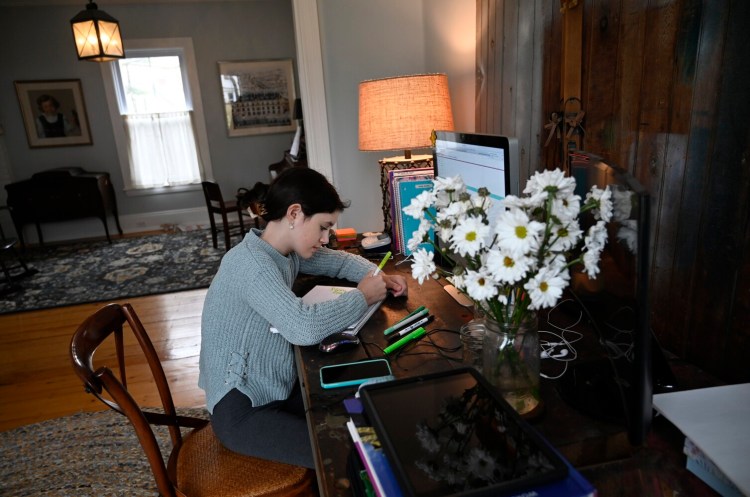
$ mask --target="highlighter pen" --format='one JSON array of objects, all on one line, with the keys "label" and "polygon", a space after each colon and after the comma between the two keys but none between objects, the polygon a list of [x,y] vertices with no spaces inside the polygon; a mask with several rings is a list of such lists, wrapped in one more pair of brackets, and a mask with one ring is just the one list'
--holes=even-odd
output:
[{"label": "highlighter pen", "polygon": [[409,325],[405,328],[391,335],[387,340],[394,340],[404,336],[420,327],[429,323],[434,319],[434,315],[430,315],[424,317],[413,323]]},{"label": "highlighter pen", "polygon": [[377,276],[383,268],[391,256],[391,251],[388,251],[385,255],[381,262],[374,273],[373,272],[373,276]]},{"label": "highlighter pen", "polygon": [[420,306],[399,320],[393,325],[389,328],[385,330],[384,331],[385,336],[393,331],[391,328],[396,329],[402,322],[425,309],[425,306]]},{"label": "highlighter pen", "polygon": [[421,326],[420,328],[405,336],[393,344],[385,348],[383,352],[387,355],[390,354],[399,349],[408,343],[417,340],[426,334],[426,330]]},{"label": "highlighter pen", "polygon": [[383,332],[386,336],[408,325],[425,316],[429,314],[429,310],[427,308],[423,308],[423,309],[419,311],[414,313],[406,318],[400,321],[388,328]]},{"label": "highlighter pen", "polygon": [[425,306],[420,306],[403,318],[395,323],[396,324],[397,324],[404,320],[425,309]]}]

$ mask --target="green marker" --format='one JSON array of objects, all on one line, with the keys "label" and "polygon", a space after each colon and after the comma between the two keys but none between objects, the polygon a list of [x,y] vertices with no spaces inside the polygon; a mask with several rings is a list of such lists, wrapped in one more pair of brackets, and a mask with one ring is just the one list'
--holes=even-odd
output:
[{"label": "green marker", "polygon": [[381,262],[374,273],[373,272],[373,276],[377,276],[384,267],[388,260],[390,259],[391,255],[391,251],[388,251],[385,255]]},{"label": "green marker", "polygon": [[384,349],[384,353],[388,355],[395,351],[399,349],[408,343],[417,340],[426,334],[426,330],[422,327],[421,327],[416,330],[402,338],[393,344],[389,346]]},{"label": "green marker", "polygon": [[409,324],[414,322],[420,318],[429,314],[429,310],[423,306],[421,306],[414,311],[388,328],[383,331],[384,335],[388,335],[399,329],[404,327]]}]

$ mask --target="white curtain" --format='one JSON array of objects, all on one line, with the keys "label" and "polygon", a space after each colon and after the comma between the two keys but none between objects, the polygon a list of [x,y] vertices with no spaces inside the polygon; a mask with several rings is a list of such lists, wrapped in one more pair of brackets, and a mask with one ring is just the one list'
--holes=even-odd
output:
[{"label": "white curtain", "polygon": [[164,187],[197,183],[201,181],[199,158],[194,136],[190,111],[178,112],[143,114],[131,114],[123,116],[129,144],[131,188],[139,188]]}]

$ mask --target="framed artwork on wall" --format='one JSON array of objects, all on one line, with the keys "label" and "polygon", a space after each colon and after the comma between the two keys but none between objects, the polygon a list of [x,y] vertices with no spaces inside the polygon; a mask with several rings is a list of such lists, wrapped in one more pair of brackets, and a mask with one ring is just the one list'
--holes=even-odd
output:
[{"label": "framed artwork on wall", "polygon": [[63,80],[15,81],[15,86],[29,146],[32,148],[64,146],[91,145],[92,143],[80,79]]},{"label": "framed artwork on wall", "polygon": [[236,62],[218,62],[228,134],[231,137],[296,131],[297,124],[293,117],[295,94],[293,67],[291,58],[290,59],[271,60]]}]

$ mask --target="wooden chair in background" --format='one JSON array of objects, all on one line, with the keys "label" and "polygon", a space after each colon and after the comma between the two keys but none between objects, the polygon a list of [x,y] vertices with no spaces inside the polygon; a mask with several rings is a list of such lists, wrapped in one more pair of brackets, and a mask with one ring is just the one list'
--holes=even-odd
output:
[{"label": "wooden chair in background", "polygon": [[[225,248],[228,251],[231,247],[230,237],[236,235],[242,238],[246,233],[243,219],[244,213],[241,205],[235,201],[224,201],[219,185],[213,182],[203,181],[202,185],[208,211],[211,229],[212,239],[214,248],[218,248],[218,243],[217,236],[219,231],[214,215],[220,215],[222,222],[222,230],[224,234]],[[239,222],[239,227],[234,227],[230,226],[228,215],[233,212],[237,214]]]},{"label": "wooden chair in background", "polygon": [[[168,383],[158,355],[142,324],[131,306],[112,303],[101,308],[83,322],[76,331],[71,341],[70,352],[74,370],[84,384],[85,389],[114,410],[126,416],[133,426],[151,467],[160,495],[166,497],[195,496],[300,496],[317,495],[315,472],[308,469],[237,454],[223,447],[214,434],[208,420],[177,415]],[[146,358],[162,403],[163,412],[144,411],[128,391],[123,349],[124,333],[128,329],[133,333]],[[103,342],[114,342],[117,374],[107,366],[95,367],[94,354]],[[168,426],[172,447],[166,466],[152,425]],[[180,427],[194,429],[183,438]]]}]

